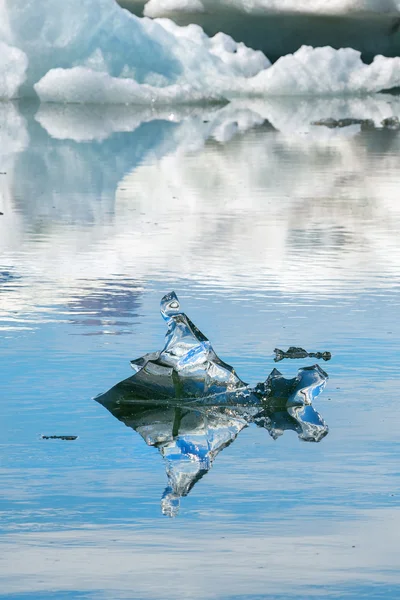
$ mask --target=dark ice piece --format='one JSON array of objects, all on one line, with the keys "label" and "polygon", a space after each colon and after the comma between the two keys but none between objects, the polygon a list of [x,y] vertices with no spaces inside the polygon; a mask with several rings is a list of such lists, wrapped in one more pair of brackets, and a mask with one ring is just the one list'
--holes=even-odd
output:
[{"label": "dark ice piece", "polygon": [[286,352],[277,348],[274,349],[275,357],[275,362],[278,362],[286,358],[293,359],[297,359],[311,357],[328,361],[331,359],[331,352],[319,352],[315,353],[311,352],[310,353],[303,349],[304,348],[290,346]]},{"label": "dark ice piece", "polygon": [[68,441],[72,441],[77,439],[79,437],[78,436],[58,435],[51,435],[49,436],[43,435],[42,434],[41,439],[49,440],[50,439],[56,439]]},{"label": "dark ice piece", "polygon": [[376,128],[373,120],[369,119],[365,119],[345,118],[336,120],[332,118],[326,118],[312,123],[312,125],[319,126],[324,126],[330,129],[339,128],[343,128],[355,125],[360,125],[362,129],[374,129]]}]

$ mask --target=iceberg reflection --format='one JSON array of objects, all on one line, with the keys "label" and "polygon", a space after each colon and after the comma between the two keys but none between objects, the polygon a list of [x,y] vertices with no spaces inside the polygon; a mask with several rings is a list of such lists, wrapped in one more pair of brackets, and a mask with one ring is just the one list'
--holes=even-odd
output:
[{"label": "iceberg reflection", "polygon": [[177,296],[173,292],[163,297],[161,304],[161,314],[168,324],[165,347],[161,351],[148,354],[131,362],[135,374],[96,398],[112,415],[139,433],[148,445],[157,447],[165,461],[168,483],[161,500],[162,511],[165,515],[174,516],[178,513],[180,498],[187,495],[198,480],[209,471],[217,454],[236,439],[240,431],[252,423],[267,430],[274,440],[288,430],[294,430],[302,441],[318,442],[328,434],[328,428],[322,417],[312,406],[312,402],[324,389],[328,376],[318,365],[302,368],[294,379],[287,379],[275,368],[266,380],[253,388],[242,381],[231,366],[219,359],[209,341],[181,310]]},{"label": "iceberg reflection", "polygon": [[[182,278],[194,284],[212,286],[225,293],[234,289],[297,294],[314,298],[347,296],[356,280],[359,291],[378,286],[387,289],[398,277],[400,261],[398,234],[400,223],[398,188],[400,133],[394,127],[400,116],[400,100],[396,96],[382,95],[363,99],[330,99],[233,103],[223,106],[138,111],[130,107],[100,107],[52,105],[0,104],[0,213],[0,246],[2,271],[13,265],[21,280],[17,292],[9,286],[1,304],[6,317],[29,310],[35,320],[43,318],[41,307],[65,306],[65,301],[98,293],[86,281],[113,280],[115,275],[135,273],[136,281]],[[311,268],[320,285],[311,287],[305,275]],[[361,123],[373,122],[376,129],[366,130]]]}]

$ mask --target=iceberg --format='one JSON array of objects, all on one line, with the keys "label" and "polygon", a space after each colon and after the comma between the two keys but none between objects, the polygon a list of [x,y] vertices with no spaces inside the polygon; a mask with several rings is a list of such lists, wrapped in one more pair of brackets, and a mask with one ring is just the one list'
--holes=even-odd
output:
[{"label": "iceberg", "polygon": [[250,48],[221,32],[209,38],[196,23],[181,27],[168,19],[140,18],[119,7],[113,0],[66,0],[61,6],[49,0],[38,3],[31,0],[3,1],[0,5],[0,31],[1,55],[0,98],[37,97],[44,102],[138,104],[145,105],[228,101],[242,96],[369,94],[400,86],[400,58],[377,56],[369,66],[363,62],[359,51],[349,48],[335,50],[330,47],[303,46],[293,53],[282,57],[274,64],[259,50]]},{"label": "iceberg", "polygon": [[28,62],[27,58],[24,52],[17,48],[0,41],[0,98],[12,99],[17,95],[19,88],[25,79],[25,73]]},{"label": "iceberg", "polygon": [[318,365],[302,368],[294,379],[287,379],[275,368],[264,382],[252,389],[238,377],[232,367],[217,357],[209,341],[181,310],[177,295],[173,292],[163,297],[161,304],[161,314],[168,324],[166,344],[160,352],[151,353],[131,362],[135,375],[119,383],[105,393],[95,398],[117,418],[139,433],[148,445],[157,447],[165,461],[168,480],[161,502],[163,514],[174,516],[178,513],[180,498],[187,495],[198,480],[209,471],[217,454],[236,439],[240,431],[252,423],[267,430],[275,441],[286,429],[295,431],[301,441],[319,442],[328,434],[328,427],[322,417],[312,406],[312,402],[324,389],[328,376]]},{"label": "iceberg", "polygon": [[[120,8],[113,0],[68,0],[60,6],[49,0],[38,3],[31,0],[17,0],[0,4],[0,22],[8,24],[0,29],[0,42],[18,48],[19,54],[13,57],[14,68],[22,71],[26,65],[25,79],[19,93],[23,96],[34,96],[36,91],[42,100],[61,100],[67,102],[85,102],[148,103],[152,100],[167,101],[184,101],[204,99],[221,99],[220,91],[213,92],[213,81],[237,76],[250,77],[270,64],[261,52],[253,51],[221,34],[210,40],[199,27],[180,28],[168,21],[155,21],[145,18],[141,19]],[[10,92],[5,88],[2,97],[10,98]]]},{"label": "iceberg", "polygon": [[399,14],[400,1],[394,0],[198,0],[119,0],[119,3],[138,15],[145,15],[153,18],[162,17],[171,19],[182,27],[192,22],[200,25],[209,36],[221,31],[253,48],[261,50],[273,61],[289,53],[293,53],[303,45],[320,46],[331,46],[338,49],[348,47],[361,51],[365,59],[370,61],[378,54],[389,56],[396,56],[400,55]]},{"label": "iceberg", "polygon": [[[197,12],[212,11],[216,6],[256,13],[267,11],[296,13],[321,14],[332,14],[339,15],[348,13],[369,12],[380,14],[390,14],[397,13],[400,3],[396,0],[250,0],[199,0],[149,0],[140,3],[146,16],[157,17],[168,11]],[[137,8],[140,2],[135,0]]]}]

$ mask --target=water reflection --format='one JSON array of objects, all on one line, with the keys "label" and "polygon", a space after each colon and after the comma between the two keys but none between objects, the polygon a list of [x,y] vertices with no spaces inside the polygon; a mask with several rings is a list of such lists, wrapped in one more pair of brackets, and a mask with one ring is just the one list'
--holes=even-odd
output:
[{"label": "water reflection", "polygon": [[260,401],[258,405],[218,405],[217,399],[215,406],[202,406],[200,400],[196,406],[187,404],[138,402],[129,390],[128,381],[114,387],[96,400],[108,409],[113,416],[141,435],[146,443],[157,448],[165,461],[168,483],[162,497],[161,503],[163,515],[176,516],[179,510],[180,498],[186,496],[197,482],[209,471],[217,455],[234,441],[242,430],[250,424],[265,428],[273,439],[277,439],[286,431],[291,430],[296,432],[301,440],[318,442],[328,433],[328,429],[321,415],[310,405],[288,407],[285,398],[271,398],[267,401]]},{"label": "water reflection", "polygon": [[[5,596],[58,597],[163,598],[168,588],[171,596],[198,598],[307,598],[328,593],[352,600],[366,594],[375,597],[379,585],[384,597],[399,598],[398,542],[394,525],[398,511],[398,428],[396,423],[399,332],[399,276],[400,270],[399,131],[382,126],[384,120],[400,115],[399,99],[381,96],[367,99],[254,103],[165,113],[50,106],[31,108],[0,104],[0,291],[0,330],[3,373],[1,410],[2,434],[2,591]],[[226,440],[235,440],[182,503],[182,519],[159,519],[158,499],[165,484],[160,454],[89,398],[128,376],[128,359],[162,347],[160,322],[155,310],[162,292],[175,286],[199,328],[212,335],[215,349],[253,389],[274,368],[272,348],[302,347],[309,351],[332,351],[333,360],[328,363],[332,384],[324,397],[323,414],[333,431],[319,444],[298,443],[309,415],[291,414],[286,404],[207,404],[203,397],[193,403],[158,404],[138,398],[132,403],[132,389],[109,392],[109,407],[134,425],[140,434],[150,432],[160,450],[166,445],[165,467],[187,465],[190,459],[174,448],[180,439],[205,450],[190,468],[194,470],[212,462]],[[64,432],[80,436],[73,444],[42,442],[39,436]],[[279,368],[288,380],[296,374],[297,363],[282,361]],[[329,119],[354,119],[343,127],[311,124]],[[279,436],[288,426],[290,430],[274,445],[266,432]],[[130,402],[113,403],[117,391]],[[135,336],[103,335],[130,330]],[[75,335],[84,332],[100,332],[103,337]],[[371,118],[375,127],[362,125]]]},{"label": "water reflection", "polygon": [[110,280],[102,280],[101,278],[96,281],[87,280],[81,282],[82,292],[79,296],[71,298],[68,302],[66,308],[70,317],[70,323],[89,328],[91,330],[83,335],[96,335],[111,334],[118,335],[131,332],[131,320],[138,317],[143,289],[141,285],[135,280],[116,275]]},{"label": "water reflection", "polygon": [[[400,213],[397,199],[400,133],[392,127],[400,113],[400,99],[381,95],[364,99],[301,100],[236,103],[223,107],[191,108],[158,112],[125,107],[42,106],[29,109],[9,104],[0,104],[0,145],[5,174],[0,177],[0,241],[2,270],[15,263],[26,284],[20,286],[17,294],[10,291],[2,306],[7,311],[59,304],[74,297],[93,293],[84,282],[100,278],[111,281],[115,274],[133,274],[139,282],[148,277],[181,278],[226,289],[238,288],[303,293],[314,296],[336,295],[357,280],[360,288],[391,282],[399,275],[400,259],[398,240]],[[304,274],[311,268],[318,285],[311,288]],[[343,123],[346,118],[347,127],[332,128],[332,122]],[[364,130],[361,124],[368,121],[372,129]]]}]

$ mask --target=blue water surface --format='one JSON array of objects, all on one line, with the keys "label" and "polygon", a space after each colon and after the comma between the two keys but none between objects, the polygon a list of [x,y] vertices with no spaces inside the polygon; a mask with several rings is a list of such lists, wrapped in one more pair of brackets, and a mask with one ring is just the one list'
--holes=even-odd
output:
[{"label": "blue water surface", "polygon": [[[331,131],[313,125],[313,107],[303,106],[294,124],[293,110],[268,106],[261,126],[252,106],[141,113],[137,109],[61,107],[39,107],[2,104],[0,199],[0,342],[1,383],[0,495],[0,596],[16,600],[135,598],[248,600],[293,598],[396,599],[400,596],[400,568],[398,536],[400,497],[397,380],[399,339],[400,227],[400,133],[394,129],[353,126]],[[179,513],[174,519],[161,514],[160,502],[167,479],[162,455],[92,399],[131,374],[129,360],[163,347],[165,327],[158,310],[161,296],[175,289],[183,309],[212,342],[215,351],[252,385],[264,380],[275,366],[287,377],[295,377],[298,368],[317,363],[330,374],[327,387],[314,404],[330,427],[329,435],[317,444],[301,442],[293,430],[273,440],[265,429],[250,425],[216,457],[212,468],[181,500]],[[312,359],[274,361],[274,347],[286,350],[289,345],[333,353],[329,363]],[[76,441],[42,440],[41,435],[74,435]],[[331,118],[334,105],[326,101],[323,114]],[[290,115],[291,129],[283,127]]]}]

